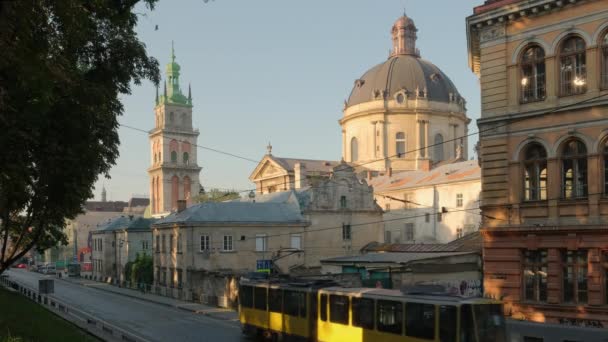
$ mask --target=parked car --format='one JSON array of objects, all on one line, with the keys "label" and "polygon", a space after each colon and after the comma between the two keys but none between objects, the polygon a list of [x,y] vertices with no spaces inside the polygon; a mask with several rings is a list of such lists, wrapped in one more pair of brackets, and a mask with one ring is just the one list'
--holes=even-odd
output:
[{"label": "parked car", "polygon": [[21,263],[17,265],[16,268],[23,269],[27,269],[27,265],[23,263]]},{"label": "parked car", "polygon": [[42,272],[45,266],[44,264],[39,264],[35,266],[35,271],[39,273],[43,273]]},{"label": "parked car", "polygon": [[43,269],[42,273],[45,274],[56,274],[56,266],[51,264],[52,265],[46,265]]}]

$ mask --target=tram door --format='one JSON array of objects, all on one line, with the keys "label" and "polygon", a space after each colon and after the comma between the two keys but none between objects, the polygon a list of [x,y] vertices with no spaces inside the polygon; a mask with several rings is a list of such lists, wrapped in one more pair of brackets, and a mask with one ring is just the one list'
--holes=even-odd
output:
[{"label": "tram door", "polygon": [[309,330],[310,334],[309,336],[311,341],[317,341],[317,320],[318,312],[317,307],[318,293],[315,291],[309,293],[309,320]]}]

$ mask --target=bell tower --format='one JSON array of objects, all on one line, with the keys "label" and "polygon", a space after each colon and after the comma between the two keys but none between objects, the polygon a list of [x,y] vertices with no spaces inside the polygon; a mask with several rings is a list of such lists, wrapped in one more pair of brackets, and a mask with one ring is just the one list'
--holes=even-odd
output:
[{"label": "bell tower", "polygon": [[187,98],[182,92],[179,84],[180,72],[180,67],[177,63],[174,48],[172,43],[170,62],[166,66],[162,96],[157,86],[154,112],[155,116],[155,127],[149,132],[151,165],[148,171],[150,182],[151,214],[156,217],[164,216],[177,209],[177,200],[186,200],[187,204],[192,204],[192,197],[197,195],[200,186],[199,175],[201,168],[197,164],[197,140],[199,133],[198,129],[192,129],[192,110],[193,106],[190,85]]}]

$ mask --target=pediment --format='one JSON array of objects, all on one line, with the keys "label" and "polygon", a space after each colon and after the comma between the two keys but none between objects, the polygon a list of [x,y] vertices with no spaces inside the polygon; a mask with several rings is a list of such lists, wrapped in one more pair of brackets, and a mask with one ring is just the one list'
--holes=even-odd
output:
[{"label": "pediment", "polygon": [[262,159],[249,178],[253,182],[262,179],[270,178],[284,175],[288,175],[288,171],[276,162],[267,156]]}]

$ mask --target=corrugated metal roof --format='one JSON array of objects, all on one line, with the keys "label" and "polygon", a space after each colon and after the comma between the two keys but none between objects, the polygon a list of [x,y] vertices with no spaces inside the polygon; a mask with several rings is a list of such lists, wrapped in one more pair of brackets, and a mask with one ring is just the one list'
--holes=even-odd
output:
[{"label": "corrugated metal roof", "polygon": [[414,188],[448,183],[481,179],[481,170],[476,160],[472,160],[461,162],[442,165],[429,171],[418,170],[395,173],[390,177],[388,175],[372,178],[368,183],[373,186],[376,193],[403,189]]}]

